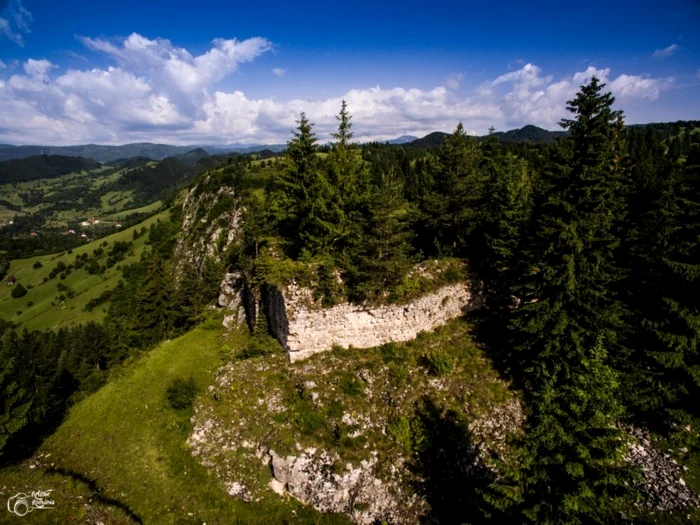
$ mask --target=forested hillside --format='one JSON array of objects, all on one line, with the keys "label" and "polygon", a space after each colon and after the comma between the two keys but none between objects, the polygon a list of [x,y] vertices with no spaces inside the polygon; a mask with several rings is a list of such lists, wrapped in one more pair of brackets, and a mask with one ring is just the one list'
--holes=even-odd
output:
[{"label": "forested hillside", "polygon": [[[529,141],[512,143],[493,131],[484,139],[469,136],[461,122],[449,136],[432,135],[423,145],[355,144],[351,112],[343,100],[331,145],[320,147],[311,120],[302,112],[284,155],[271,158],[230,157],[214,167],[206,156],[194,165],[212,168],[199,175],[178,158],[128,171],[112,183],[164,199],[184,181],[192,181],[185,203],[202,202],[204,208],[183,216],[183,197],[171,198],[169,216],[134,234],[143,237],[139,260],[121,267],[133,245],[113,243],[108,251],[76,256],[46,281],[63,280],[72,272],[98,273],[119,267],[124,279],[91,306],[107,308],[102,322],[51,331],[22,332],[3,322],[0,343],[0,449],[7,464],[22,462],[60,424],[68,408],[105,384],[109,386],[80,406],[34,458],[48,476],[47,460],[101,482],[119,509],[156,519],[162,494],[191,494],[186,471],[215,485],[212,498],[228,519],[245,514],[218,499],[223,491],[275,516],[280,504],[274,493],[294,493],[273,483],[275,459],[305,454],[344,459],[324,464],[326,481],[355,471],[345,465],[354,461],[380,480],[371,486],[401,486],[391,497],[372,499],[372,516],[393,516],[398,524],[419,518],[428,523],[665,523],[700,519],[697,495],[700,485],[699,341],[700,203],[700,136],[694,123],[629,127],[604,84],[594,77],[568,104],[562,132],[552,141],[525,127]],[[344,302],[369,305],[407,302],[437,286],[464,279],[461,268],[483,284],[485,307],[440,331],[402,346],[390,343],[363,353],[353,348],[334,348],[326,356],[296,365],[286,363],[262,305],[251,320],[220,339],[208,331],[221,322],[211,311],[225,274],[241,279],[252,302],[267,288],[292,283],[310,288],[322,308]],[[113,433],[123,419],[108,417],[113,403],[129,426],[115,450],[152,450],[129,463],[100,465],[101,416]],[[318,503],[329,495],[308,494],[302,501],[322,512],[337,511],[354,520],[367,509],[359,499],[346,509]],[[683,473],[649,470],[633,453],[650,450]],[[505,403],[516,413],[507,429],[481,417],[486,410],[502,417]],[[173,260],[174,247],[185,238],[198,265]],[[428,260],[443,264],[446,271],[427,285],[420,273]],[[472,442],[484,425],[497,430],[497,444]],[[202,514],[201,487],[181,505]],[[188,446],[210,472],[209,477],[181,452]],[[174,343],[164,342],[187,333],[210,316],[209,323]],[[375,417],[353,418],[372,403]],[[305,523],[336,517],[304,514]],[[201,337],[202,364],[193,358]],[[196,243],[213,232],[211,246]],[[143,495],[141,482],[159,496]],[[377,501],[390,502],[384,515]],[[229,479],[233,464],[242,473]]]},{"label": "forested hillside", "polygon": [[71,173],[93,170],[100,166],[97,162],[88,158],[59,156],[57,155],[40,155],[23,159],[0,162],[0,184],[16,182],[25,182],[45,178],[51,178]]}]

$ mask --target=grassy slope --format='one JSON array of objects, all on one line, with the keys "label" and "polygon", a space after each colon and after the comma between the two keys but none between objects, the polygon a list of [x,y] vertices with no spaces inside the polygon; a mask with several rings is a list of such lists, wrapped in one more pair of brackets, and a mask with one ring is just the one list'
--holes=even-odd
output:
[{"label": "grassy slope", "polygon": [[[54,498],[62,513],[55,515],[34,513],[32,523],[83,523],[88,509],[76,496],[86,493],[86,485],[70,477],[47,474],[51,467],[78,474],[93,482],[100,491],[100,497],[116,501],[122,509],[127,509],[146,523],[206,523],[210,524],[255,523],[346,523],[336,516],[323,516],[271,494],[259,502],[244,504],[227,495],[222,485],[191,455],[185,443],[190,431],[190,411],[175,411],[167,404],[165,392],[173,378],[192,375],[202,390],[212,382],[214,372],[226,356],[244,344],[247,335],[237,335],[228,340],[222,340],[220,319],[213,319],[175,341],[166,342],[128,365],[102,389],[73,408],[64,424],[40,449],[41,467],[29,471],[26,464],[0,471],[0,499],[20,491],[35,488],[55,488]],[[105,523],[130,523],[127,512],[114,505],[106,505],[93,498],[94,513],[107,516]]]},{"label": "grassy slope", "polygon": [[[148,236],[143,236],[134,241],[134,254],[106,272],[102,275],[90,275],[85,269],[75,270],[65,279],[61,280],[57,277],[43,284],[43,278],[62,260],[66,265],[74,263],[76,255],[84,253],[92,254],[94,250],[106,242],[111,246],[116,241],[132,241],[134,229],[140,229],[160,220],[167,219],[167,212],[162,212],[133,227],[118,232],[75,249],[72,254],[46,255],[12,261],[7,275],[13,275],[26,287],[30,285],[34,286],[24,297],[17,299],[11,297],[12,287],[0,282],[0,317],[18,323],[29,329],[57,328],[91,320],[98,321],[103,318],[105,305],[98,306],[91,312],[84,312],[83,309],[89,300],[99,296],[103,292],[114,287],[121,278],[122,273],[116,267],[138,261]],[[59,281],[76,292],[76,296],[59,304],[55,297],[61,293],[56,289]],[[38,261],[42,263],[42,268],[34,269],[33,265]],[[106,260],[106,255],[100,260],[100,264],[104,264]],[[34,303],[32,307],[27,306],[30,301]],[[51,301],[57,305],[52,307]]]},{"label": "grassy slope", "polygon": [[[111,167],[103,166],[95,170],[87,172],[69,174],[56,178],[6,184],[0,184],[0,199],[5,200],[17,206],[23,207],[22,211],[14,211],[0,204],[0,222],[9,220],[16,216],[20,216],[39,211],[41,205],[30,208],[26,207],[21,195],[31,190],[41,192],[46,198],[60,191],[83,188],[94,190],[106,184],[116,181],[128,170],[124,169],[110,173]],[[130,213],[140,213],[144,211],[156,211],[162,203],[154,203],[138,209],[128,210],[133,197],[133,190],[126,191],[113,191],[102,197],[100,207],[90,208],[78,206],[70,210],[59,210],[54,212],[54,216],[46,221],[45,227],[64,227],[71,221],[81,220],[93,216],[101,217],[105,214],[115,215],[112,220],[120,220]],[[146,165],[151,166],[157,163],[151,162]],[[50,203],[43,207],[52,207]]]},{"label": "grassy slope", "polygon": [[158,210],[162,205],[162,201],[157,201],[139,208],[135,208],[124,210],[105,216],[104,219],[110,221],[123,220],[129,216],[133,214],[142,213],[152,213]]}]

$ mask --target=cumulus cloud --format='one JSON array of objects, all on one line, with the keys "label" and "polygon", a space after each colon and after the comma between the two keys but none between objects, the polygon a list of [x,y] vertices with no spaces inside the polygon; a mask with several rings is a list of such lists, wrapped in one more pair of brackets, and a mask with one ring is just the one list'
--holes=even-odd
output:
[{"label": "cumulus cloud", "polygon": [[282,68],[273,68],[272,71],[273,74],[279,77],[282,77],[286,75],[287,74],[287,70]]},{"label": "cumulus cloud", "polygon": [[675,43],[661,49],[656,49],[652,55],[652,57],[657,58],[662,58],[669,57],[675,53],[681,47]]},{"label": "cumulus cloud", "polygon": [[450,89],[455,90],[459,87],[461,80],[463,77],[463,73],[453,73],[446,76],[445,81],[445,86]]},{"label": "cumulus cloud", "polygon": [[385,140],[401,134],[423,135],[436,130],[450,131],[461,119],[470,133],[485,133],[491,125],[502,130],[530,123],[552,129],[566,113],[566,101],[574,97],[579,86],[596,74],[622,102],[656,100],[674,80],[626,74],[612,75],[610,70],[590,67],[584,71],[556,79],[534,64],[528,64],[482,84],[470,92],[457,94],[450,83],[430,89],[378,86],[353,89],[334,97],[314,100],[300,99],[257,98],[239,90],[223,90],[217,84],[225,77],[271,48],[270,42],[262,38],[243,40],[214,40],[209,51],[196,56],[164,39],[149,39],[136,33],[119,41],[80,37],[87,47],[110,58],[114,65],[103,68],[70,69],[63,71],[47,60],[29,59],[0,85],[0,142],[58,144],[93,142],[118,143],[137,141],[167,142],[180,144],[277,143],[286,141],[300,111],[305,111],[316,125],[315,130],[322,140],[327,139],[337,126],[336,116],[342,99],[346,100],[353,115],[357,140]]},{"label": "cumulus cloud", "polygon": [[31,33],[30,26],[33,19],[32,15],[24,6],[21,0],[9,0],[9,2],[0,3],[0,34],[22,47],[24,46],[24,39],[23,34]]}]

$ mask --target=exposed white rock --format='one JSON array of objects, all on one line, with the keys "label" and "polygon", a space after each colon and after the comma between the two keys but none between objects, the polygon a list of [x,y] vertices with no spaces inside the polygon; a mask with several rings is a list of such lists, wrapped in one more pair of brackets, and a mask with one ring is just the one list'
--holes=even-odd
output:
[{"label": "exposed white rock", "polygon": [[279,494],[280,485],[288,493],[304,503],[312,506],[321,512],[337,512],[351,516],[354,522],[367,525],[383,521],[403,523],[401,507],[385,484],[371,473],[376,462],[375,458],[362,461],[359,467],[354,468],[350,467],[341,472],[334,472],[333,467],[338,459],[325,451],[316,454],[315,450],[305,451],[298,456],[279,456],[271,449],[268,454],[274,478],[269,487]]},{"label": "exposed white rock", "polygon": [[243,276],[237,272],[225,274],[220,286],[220,293],[218,299],[218,306],[224,308],[228,313],[224,318],[223,324],[228,329],[245,322],[246,318],[244,303],[244,285]]},{"label": "exposed white rock", "polygon": [[431,331],[468,311],[481,306],[481,296],[468,282],[447,285],[407,303],[373,306],[342,303],[329,308],[323,308],[314,300],[312,291],[292,283],[283,291],[272,289],[268,291],[268,314],[273,332],[286,350],[292,362],[299,360],[329,349],[335,344],[343,347],[366,348],[375,347],[388,342],[401,342],[413,339],[422,331]]},{"label": "exposed white rock", "polygon": [[[207,212],[213,208],[220,198],[227,196],[231,197],[236,195],[234,189],[229,186],[219,187],[215,192],[203,191],[198,191],[198,186],[194,186],[188,193],[183,204],[182,232],[175,247],[174,256],[175,273],[178,277],[187,265],[192,266],[196,271],[200,272],[206,259],[211,258],[218,260],[219,256],[237,239],[240,233],[240,220],[241,210],[237,207],[224,211],[220,216],[211,218],[209,222],[206,216]],[[208,181],[208,176],[201,184],[206,185]],[[203,229],[197,226],[205,225]],[[218,241],[222,238],[223,242]]]}]

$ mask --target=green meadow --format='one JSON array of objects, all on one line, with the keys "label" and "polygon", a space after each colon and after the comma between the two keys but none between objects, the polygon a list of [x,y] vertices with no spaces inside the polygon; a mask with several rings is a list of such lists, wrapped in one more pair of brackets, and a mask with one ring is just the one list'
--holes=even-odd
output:
[{"label": "green meadow", "polygon": [[[148,236],[144,235],[133,241],[134,231],[149,226],[159,220],[166,220],[168,211],[164,211],[147,219],[141,223],[108,236],[88,243],[72,251],[17,260],[12,261],[5,280],[0,285],[0,317],[15,322],[28,329],[52,329],[89,321],[99,321],[105,316],[106,304],[100,305],[88,313],[84,309],[88,302],[108,290],[114,288],[122,277],[122,266],[138,261],[144,249]],[[78,255],[87,254],[91,257],[96,249],[102,248],[105,254],[95,260],[103,266],[108,258],[106,254],[116,241],[133,242],[133,251],[127,258],[100,274],[90,274],[85,267],[73,271],[63,279],[58,276],[46,281],[52,269],[61,262],[67,266],[74,263]],[[22,284],[28,291],[26,295],[20,298],[13,298],[11,294],[13,287],[6,284],[8,276],[15,276],[18,284]],[[58,289],[59,283],[75,293],[74,297],[59,300],[62,291]],[[42,267],[36,268],[38,262]]]}]

